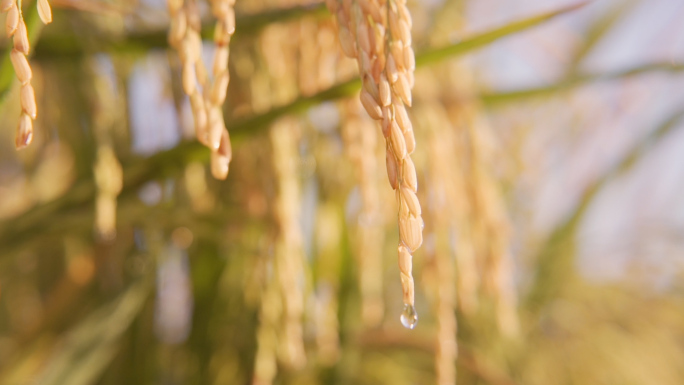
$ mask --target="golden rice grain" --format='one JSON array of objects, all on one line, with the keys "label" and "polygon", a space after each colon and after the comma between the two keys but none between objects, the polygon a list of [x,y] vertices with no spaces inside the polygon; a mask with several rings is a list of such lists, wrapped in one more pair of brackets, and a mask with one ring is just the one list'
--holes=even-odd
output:
[{"label": "golden rice grain", "polygon": [[16,131],[15,140],[15,148],[18,150],[24,148],[29,145],[32,141],[33,137],[33,121],[27,114],[23,113],[20,116],[19,123]]},{"label": "golden rice grain", "polygon": [[384,73],[382,73],[378,85],[379,96],[380,104],[385,107],[390,105],[391,101],[391,90],[389,82],[386,77]]},{"label": "golden rice grain", "polygon": [[213,105],[209,108],[208,117],[208,122],[209,148],[214,150],[218,150],[221,144],[221,139],[225,130],[225,126],[223,118],[223,114],[221,108],[217,105]]},{"label": "golden rice grain", "polygon": [[[413,303],[415,294],[414,279],[412,275],[400,274],[401,283],[403,288],[406,288],[403,292],[403,303],[408,304]],[[415,325],[417,321],[417,317],[413,305],[409,305],[412,307],[406,308],[402,314],[402,321],[408,313],[409,320],[407,320],[405,326],[412,329]]]},{"label": "golden rice grain", "polygon": [[385,71],[388,79],[393,85],[398,79],[399,72],[395,61],[393,56],[389,55],[387,58],[387,62]]},{"label": "golden rice grain", "polygon": [[231,158],[231,146],[229,136],[227,130],[222,130],[222,134],[218,150],[212,151],[211,155],[210,166],[212,174],[216,179],[223,180],[227,177],[229,170],[229,165]]},{"label": "golden rice grain", "polygon": [[398,211],[398,217],[401,218],[407,218],[411,215],[410,214],[409,208],[407,202],[402,197],[400,188],[394,192],[398,203],[399,208]]},{"label": "golden rice grain", "polygon": [[[389,22],[390,32],[395,39],[398,39],[399,33],[400,35],[399,28],[400,30],[399,23],[399,17],[397,13],[395,12],[389,12]],[[392,8],[394,7],[389,7]]]},{"label": "golden rice grain", "polygon": [[11,8],[16,5],[16,0],[0,0],[0,12],[4,13],[5,12],[9,11],[10,9]]},{"label": "golden rice grain", "polygon": [[30,83],[28,83],[21,86],[20,93],[20,103],[23,111],[32,119],[36,119],[37,113],[37,109],[34,90]]},{"label": "golden rice grain", "polygon": [[190,95],[194,93],[196,89],[196,78],[195,67],[192,62],[185,62],[182,68],[182,83],[183,89],[186,94]]},{"label": "golden rice grain", "polygon": [[403,104],[399,103],[400,104],[394,104],[394,110],[396,118],[397,123],[402,131],[412,130],[412,124],[410,120],[406,109]]},{"label": "golden rice grain", "polygon": [[388,138],[390,134],[390,127],[394,120],[394,108],[391,106],[382,107],[382,119],[381,126],[383,137]]},{"label": "golden rice grain", "polygon": [[421,245],[423,240],[422,233],[422,228],[423,224],[421,218],[409,217],[407,218],[399,218],[399,227],[400,237],[405,246],[412,252],[418,249]]},{"label": "golden rice grain", "polygon": [[415,151],[416,143],[414,133],[412,129],[408,129],[410,130],[404,130],[402,131],[405,143],[406,143],[406,150],[409,155],[413,153]]},{"label": "golden rice grain", "polygon": [[325,0],[326,5],[327,7],[333,15],[336,15],[339,9],[339,4],[337,0]]},{"label": "golden rice grain", "polygon": [[218,46],[225,46],[230,43],[231,35],[228,31],[227,26],[224,22],[218,21],[215,26],[214,33],[214,43]]},{"label": "golden rice grain", "polygon": [[404,5],[396,7],[399,14],[400,19],[404,21],[408,26],[410,31],[413,25],[411,14],[408,10],[408,8]]},{"label": "golden rice grain", "polygon": [[179,57],[181,62],[184,63],[186,62],[193,63],[197,60],[197,56],[195,53],[196,48],[192,45],[189,39],[187,39],[187,32],[180,44],[180,48],[178,50]]},{"label": "golden rice grain", "polygon": [[234,34],[236,27],[236,22],[234,9],[231,6],[225,17],[222,21],[222,22],[225,26],[226,32],[230,35]]},{"label": "golden rice grain", "polygon": [[186,33],[186,41],[188,56],[184,59],[190,61],[194,63],[201,60],[201,55],[202,43],[201,36],[198,30],[191,28],[187,28]]},{"label": "golden rice grain", "polygon": [[38,0],[37,3],[37,7],[39,16],[41,20],[44,24],[48,24],[52,22],[52,14],[51,7],[48,0]]},{"label": "golden rice grain", "polygon": [[206,111],[205,103],[203,97],[199,91],[195,91],[197,92],[192,93],[189,98],[191,106],[193,113],[200,111]]},{"label": "golden rice grain", "polygon": [[216,74],[227,70],[228,66],[229,54],[229,48],[226,46],[218,46],[215,51],[212,72]]},{"label": "golden rice grain", "polygon": [[367,52],[371,52],[371,46],[368,28],[366,25],[361,25],[356,29],[357,35],[357,39],[358,45],[362,51]]},{"label": "golden rice grain", "polygon": [[12,3],[12,6],[8,9],[6,19],[6,33],[8,37],[13,36],[18,27],[20,18],[20,13],[18,8],[15,3]]},{"label": "golden rice grain", "polygon": [[348,28],[344,27],[340,28],[338,39],[339,37],[340,44],[345,54],[350,57],[356,57],[357,55],[356,45],[354,41],[354,38]]},{"label": "golden rice grain", "polygon": [[402,272],[411,272],[412,268],[412,257],[409,250],[403,245],[399,245],[398,248],[398,263],[399,267]]},{"label": "golden rice grain", "polygon": [[198,60],[195,64],[195,72],[197,80],[197,83],[204,89],[208,82],[209,78],[209,76],[203,62]]},{"label": "golden rice grain", "polygon": [[390,49],[391,55],[395,62],[396,68],[403,71],[406,67],[404,63],[403,44],[400,40],[397,41],[393,41],[390,45]]},{"label": "golden rice grain", "polygon": [[214,83],[211,89],[211,98],[213,103],[217,105],[222,105],[225,100],[228,86],[230,78],[228,70],[224,70],[214,79]]},{"label": "golden rice grain", "polygon": [[403,302],[406,304],[411,304],[414,300],[415,291],[412,273],[412,256],[409,250],[404,245],[399,245],[398,250],[398,258],[400,273],[400,279],[403,290]]},{"label": "golden rice grain", "polygon": [[390,143],[397,160],[403,160],[407,155],[407,150],[406,145],[403,134],[398,126],[395,122],[392,122],[390,129]]},{"label": "golden rice grain", "polygon": [[191,108],[192,110],[195,127],[196,136],[199,142],[206,146],[209,146],[208,129],[208,116],[203,97],[199,91],[195,91],[190,97]]},{"label": "golden rice grain", "polygon": [[404,47],[403,52],[404,65],[408,71],[414,71],[415,69],[415,54],[413,48],[409,45],[408,45]]},{"label": "golden rice grain", "polygon": [[386,153],[386,164],[387,172],[389,180],[391,186],[395,191],[398,187],[398,168],[397,161],[393,153],[388,146]]},{"label": "golden rice grain", "polygon": [[368,52],[360,51],[358,58],[358,66],[360,70],[360,73],[368,74],[374,79],[376,78],[372,72],[373,64],[371,61],[371,57]]},{"label": "golden rice grain", "polygon": [[410,107],[412,104],[412,98],[410,85],[407,78],[406,74],[402,73],[398,73],[398,79],[396,83],[394,83],[394,90],[401,99],[403,103]]},{"label": "golden rice grain", "polygon": [[418,186],[417,180],[415,166],[411,158],[406,156],[402,169],[402,180],[405,185],[410,188],[415,192],[417,192],[417,184]]},{"label": "golden rice grain", "polygon": [[207,115],[206,110],[201,110],[193,113],[193,115],[195,126],[196,139],[203,145],[210,148],[209,134],[208,125],[208,119]]},{"label": "golden rice grain", "polygon": [[167,4],[170,15],[174,15],[180,11],[183,6],[184,0],[167,0]]},{"label": "golden rice grain", "polygon": [[402,186],[400,190],[403,199],[406,203],[409,211],[413,216],[418,217],[422,214],[420,205],[417,197],[415,192],[408,186]]},{"label": "golden rice grain", "polygon": [[410,27],[406,21],[407,20],[400,20],[399,22],[399,26],[400,38],[406,45],[410,45],[411,43],[411,36]]},{"label": "golden rice grain", "polygon": [[363,76],[363,89],[372,95],[376,102],[377,104],[380,99],[379,91],[378,87],[372,79],[372,77],[367,74]]},{"label": "golden rice grain", "polygon": [[232,7],[231,6],[228,2],[222,1],[211,1],[211,6],[212,12],[217,19],[221,20],[227,17],[227,14],[232,11]]},{"label": "golden rice grain", "polygon": [[180,12],[171,18],[171,20],[168,37],[169,45],[177,48],[182,41],[186,33],[187,29],[187,20],[185,12]]},{"label": "golden rice grain", "polygon": [[28,55],[30,49],[29,45],[28,32],[25,23],[23,19],[20,19],[18,24],[17,29],[13,37],[13,44],[15,49],[21,52],[25,55]]},{"label": "golden rice grain", "polygon": [[12,49],[10,56],[11,61],[16,74],[21,84],[25,84],[31,80],[32,76],[32,71],[27,59],[25,55],[21,52],[15,49]]},{"label": "golden rice grain", "polygon": [[365,90],[364,89],[361,93],[360,99],[363,106],[368,113],[372,118],[377,120],[382,118],[382,111],[380,106],[370,93]]}]

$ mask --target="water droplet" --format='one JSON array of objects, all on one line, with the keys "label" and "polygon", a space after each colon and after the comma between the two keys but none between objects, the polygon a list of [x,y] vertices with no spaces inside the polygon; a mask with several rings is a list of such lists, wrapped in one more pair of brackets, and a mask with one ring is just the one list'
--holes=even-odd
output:
[{"label": "water droplet", "polygon": [[401,315],[400,319],[403,326],[409,329],[414,329],[418,322],[418,317],[414,305],[405,304],[404,309]]}]

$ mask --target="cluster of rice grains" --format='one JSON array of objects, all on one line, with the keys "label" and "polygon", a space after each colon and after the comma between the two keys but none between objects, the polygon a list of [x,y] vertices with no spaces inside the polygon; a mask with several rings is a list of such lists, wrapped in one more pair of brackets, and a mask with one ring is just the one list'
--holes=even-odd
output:
[{"label": "cluster of rice grains", "polygon": [[[27,27],[23,15],[21,7],[21,0],[0,0],[0,11],[6,14],[6,35],[13,38],[13,47],[10,54],[10,58],[17,77],[21,84],[20,95],[21,113],[15,137],[15,148],[21,149],[29,145],[33,138],[33,122],[37,116],[37,107],[34,89],[31,84],[32,70],[26,56],[30,53],[30,46]],[[44,24],[52,22],[52,13],[48,0],[37,0],[38,15]]]},{"label": "cluster of rice grains", "polygon": [[354,2],[350,0],[328,0],[327,5],[337,19],[340,43],[346,55],[356,59],[363,84],[360,100],[370,117],[381,122],[382,131],[386,141],[386,162],[389,181],[396,193],[399,206],[399,228],[400,244],[398,248],[399,265],[404,305],[401,320],[404,326],[411,329],[415,327],[418,319],[414,305],[414,282],[412,274],[412,254],[422,243],[423,221],[421,215],[421,207],[416,195],[417,189],[416,169],[410,156],[416,145],[412,126],[405,107],[412,104],[411,90],[414,80],[415,58],[411,43],[411,32],[412,20],[406,5],[406,0],[392,0],[385,2],[366,0]]},{"label": "cluster of rice grains", "polygon": [[224,122],[222,107],[225,100],[229,81],[228,61],[230,40],[235,28],[234,0],[211,0],[212,12],[217,21],[214,33],[214,41],[216,46],[213,62],[211,79],[202,58],[201,20],[197,0],[167,0],[171,21],[169,33],[169,44],[178,51],[182,65],[182,88],[189,97],[198,141],[211,149],[211,172],[216,179],[226,179],[232,154],[229,135]]}]

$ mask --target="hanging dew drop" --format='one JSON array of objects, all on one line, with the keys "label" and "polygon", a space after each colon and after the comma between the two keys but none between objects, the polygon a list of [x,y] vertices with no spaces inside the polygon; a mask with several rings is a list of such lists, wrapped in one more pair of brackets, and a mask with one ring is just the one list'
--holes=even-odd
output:
[{"label": "hanging dew drop", "polygon": [[414,305],[405,304],[404,309],[401,315],[400,319],[403,326],[409,329],[414,329],[418,322],[418,317]]}]

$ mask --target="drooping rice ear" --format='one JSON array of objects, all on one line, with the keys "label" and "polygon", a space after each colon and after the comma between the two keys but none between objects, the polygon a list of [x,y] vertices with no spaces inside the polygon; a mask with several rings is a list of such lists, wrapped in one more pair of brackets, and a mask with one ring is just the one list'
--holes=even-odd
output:
[{"label": "drooping rice ear", "polygon": [[[413,303],[414,283],[407,257],[422,244],[423,225],[420,204],[416,195],[417,187],[416,169],[410,157],[416,146],[413,129],[404,105],[411,106],[412,102],[411,88],[414,80],[415,56],[411,47],[411,32],[412,20],[404,1],[382,3],[365,0],[352,1],[344,0],[338,1],[328,0],[328,6],[337,19],[339,40],[345,55],[357,59],[359,74],[363,81],[363,87],[360,96],[361,103],[370,117],[381,122],[382,133],[386,140],[386,166],[390,184],[397,192],[399,207],[400,251],[400,265],[404,267],[401,276],[403,296],[410,318],[405,326],[412,328],[417,320]],[[384,41],[388,41],[389,50],[385,49]],[[402,248],[409,251],[402,255]]]}]

